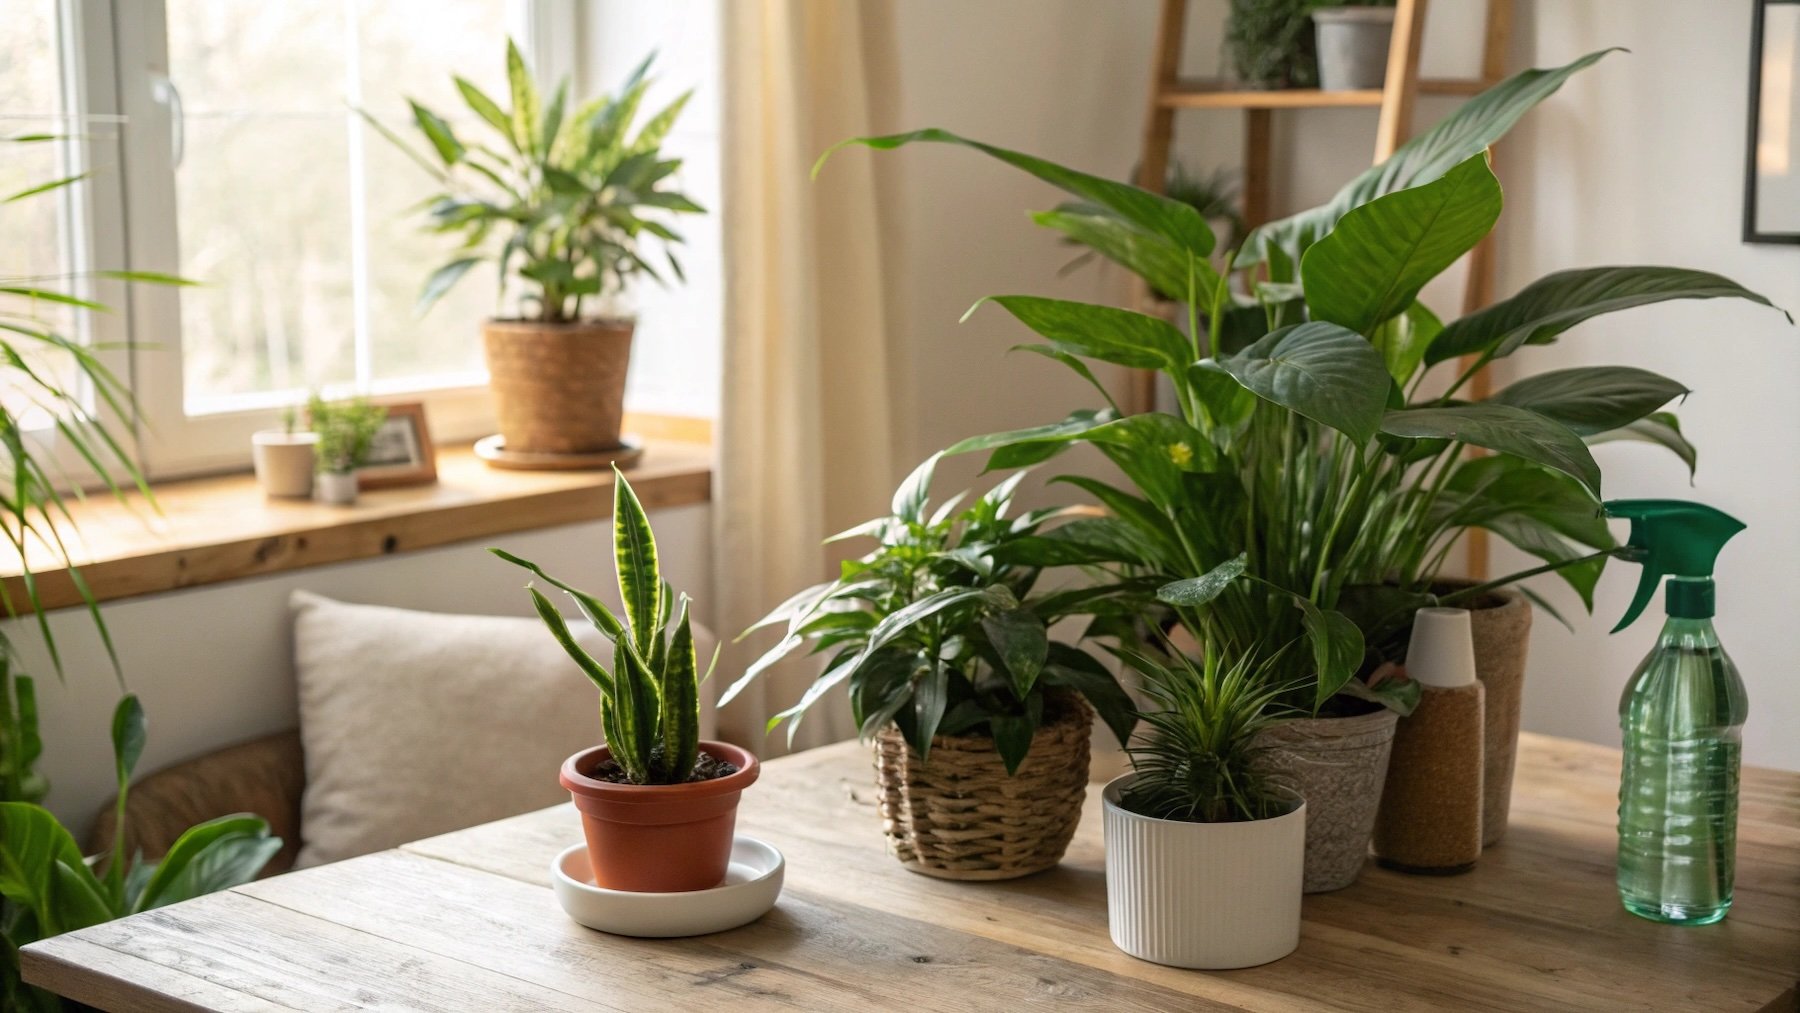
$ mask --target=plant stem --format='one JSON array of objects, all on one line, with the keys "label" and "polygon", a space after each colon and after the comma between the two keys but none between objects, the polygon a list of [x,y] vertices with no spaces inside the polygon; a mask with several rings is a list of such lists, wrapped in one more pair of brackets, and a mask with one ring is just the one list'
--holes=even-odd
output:
[{"label": "plant stem", "polygon": [[1562,561],[1548,563],[1465,588],[1461,588],[1439,597],[1440,602],[1448,602],[1489,592],[1531,577],[1602,558],[1621,555],[1630,551],[1631,546],[1617,546]]}]

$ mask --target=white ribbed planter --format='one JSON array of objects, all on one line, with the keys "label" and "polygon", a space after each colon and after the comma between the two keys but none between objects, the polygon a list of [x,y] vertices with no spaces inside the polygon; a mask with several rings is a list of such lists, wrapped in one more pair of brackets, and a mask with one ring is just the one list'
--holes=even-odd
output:
[{"label": "white ribbed planter", "polygon": [[1305,851],[1305,804],[1280,817],[1251,822],[1197,823],[1157,819],[1130,812],[1120,805],[1122,792],[1137,775],[1128,774],[1109,782],[1103,793],[1108,919],[1112,942],[1128,954],[1160,964],[1195,969],[1230,969],[1265,964],[1289,954],[1298,946]]}]

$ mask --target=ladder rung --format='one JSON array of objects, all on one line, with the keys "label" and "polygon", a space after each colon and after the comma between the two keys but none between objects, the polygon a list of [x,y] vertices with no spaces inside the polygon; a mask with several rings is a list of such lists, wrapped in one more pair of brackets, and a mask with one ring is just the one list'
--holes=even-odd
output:
[{"label": "ladder rung", "polygon": [[1170,108],[1216,108],[1275,109],[1379,106],[1384,94],[1381,89],[1327,91],[1316,89],[1280,89],[1264,90],[1238,89],[1221,82],[1186,80],[1178,83],[1174,88],[1161,91],[1158,97],[1159,105]]}]

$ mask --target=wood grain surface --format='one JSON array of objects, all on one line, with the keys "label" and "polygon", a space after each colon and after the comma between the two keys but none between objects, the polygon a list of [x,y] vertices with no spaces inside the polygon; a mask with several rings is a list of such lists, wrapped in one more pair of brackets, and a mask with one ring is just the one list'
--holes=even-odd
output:
[{"label": "wood grain surface", "polygon": [[776,844],[788,857],[786,888],[775,911],[741,930],[684,940],[636,940],[585,930],[563,917],[547,887],[552,856],[580,837],[572,808],[559,806],[358,859],[283,876],[36,944],[23,951],[27,980],[104,1009],[734,1010],[1009,1009],[1024,1007],[1124,1010],[1793,1010],[1800,971],[1800,774],[1750,769],[1744,774],[1736,904],[1723,924],[1698,929],[1656,925],[1624,913],[1612,885],[1617,751],[1526,734],[1522,742],[1511,830],[1466,876],[1412,877],[1368,866],[1356,887],[1306,898],[1300,950],[1273,964],[1232,972],[1189,972],[1134,960],[1108,941],[1097,786],[1070,854],[1059,868],[1018,881],[977,885],[911,875],[883,853],[869,752],[850,742],[772,761],[744,799],[739,830]]}]

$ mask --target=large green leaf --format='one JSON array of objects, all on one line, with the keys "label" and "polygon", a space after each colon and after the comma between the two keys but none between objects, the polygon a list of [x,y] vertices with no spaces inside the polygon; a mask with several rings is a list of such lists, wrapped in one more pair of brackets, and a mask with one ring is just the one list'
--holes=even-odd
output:
[{"label": "large green leaf", "polygon": [[1421,302],[1415,300],[1405,311],[1392,317],[1376,327],[1370,337],[1371,342],[1381,354],[1396,384],[1403,386],[1409,382],[1419,367],[1428,348],[1444,326],[1434,313]]},{"label": "large green leaf", "polygon": [[1335,323],[1309,322],[1275,330],[1237,355],[1217,363],[1257,396],[1347,435],[1360,444],[1372,439],[1379,428],[1392,382],[1381,354],[1359,334]]},{"label": "large green leaf", "polygon": [[[1114,422],[1118,419],[1117,413],[1109,410],[1080,410],[1072,413],[1062,421],[1015,430],[970,437],[958,442],[942,453],[947,456],[1004,448],[1024,444],[1063,444],[1101,426]],[[999,466],[990,460],[987,470],[996,470]]]},{"label": "large green leaf", "polygon": [[1183,474],[1206,471],[1216,465],[1216,453],[1210,442],[1185,421],[1167,413],[1154,412],[1129,416],[1086,431],[1075,438],[1096,445],[1138,487],[1149,501],[1165,512],[1176,510],[1185,500]]},{"label": "large green leaf", "polygon": [[1146,232],[1162,238],[1202,260],[1212,252],[1216,240],[1203,217],[1193,207],[1131,185],[1077,171],[1037,157],[975,141],[941,129],[929,128],[900,134],[855,138],[838,143],[826,151],[814,166],[814,175],[831,155],[846,146],[859,145],[878,150],[890,150],[915,142],[949,143],[972,148],[1022,170],[1073,195],[1103,207]]},{"label": "large green leaf", "polygon": [[662,673],[661,731],[664,762],[668,769],[668,778],[671,783],[685,782],[696,765],[699,737],[698,665],[689,616],[687,595],[682,595],[675,627]]},{"label": "large green leaf", "polygon": [[1687,466],[1691,481],[1697,466],[1697,450],[1681,432],[1677,416],[1671,412],[1657,412],[1621,427],[1587,437],[1589,445],[1622,440],[1627,440],[1653,443],[1664,447],[1677,454]]},{"label": "large green leaf", "polygon": [[118,916],[106,905],[101,885],[89,871],[72,836],[49,811],[32,803],[4,802],[0,804],[0,898],[33,914],[39,938],[86,927]]},{"label": "large green leaf", "polygon": [[1163,297],[1181,302],[1204,302],[1218,282],[1218,276],[1207,260],[1100,208],[1075,209],[1067,206],[1056,210],[1034,213],[1033,220],[1039,225],[1059,231],[1071,239],[1094,250],[1135,273]]},{"label": "large green leaf", "polygon": [[[1571,477],[1513,457],[1491,456],[1461,462],[1446,484],[1438,506],[1444,520],[1452,524],[1480,527],[1498,534],[1516,547],[1548,562],[1569,562],[1616,544],[1596,503],[1581,484]],[[1591,610],[1593,592],[1605,561],[1597,558],[1562,567],[1558,571]]]},{"label": "large green leaf", "polygon": [[1086,652],[1067,644],[1053,642],[1050,646],[1048,663],[1042,676],[1044,684],[1072,689],[1081,693],[1095,709],[1122,746],[1126,744],[1137,721],[1136,706],[1110,670]]},{"label": "large green leaf", "polygon": [[1565,331],[1595,316],[1665,301],[1681,299],[1738,298],[1772,306],[1768,299],[1716,274],[1671,267],[1617,266],[1576,269],[1553,273],[1534,282],[1513,296],[1447,325],[1425,353],[1428,366],[1467,354],[1486,354],[1491,358],[1503,358],[1525,344],[1547,344]]},{"label": "large green leaf", "polygon": [[1203,605],[1213,600],[1233,582],[1244,573],[1247,566],[1247,555],[1241,554],[1199,576],[1167,583],[1158,589],[1157,598],[1165,603],[1181,607],[1193,607]]},{"label": "large green leaf", "polygon": [[614,466],[614,544],[618,583],[633,645],[641,658],[651,654],[652,641],[661,631],[660,603],[662,588],[654,534],[642,505],[624,474]]},{"label": "large green leaf", "polygon": [[1431,182],[1485,149],[1505,134],[1525,113],[1559,89],[1570,76],[1594,64],[1612,50],[1593,52],[1559,68],[1523,70],[1468,101],[1442,120],[1401,147],[1392,157],[1355,177],[1326,204],[1256,228],[1246,240],[1235,261],[1239,267],[1249,267],[1266,260],[1299,263],[1306,252],[1348,212],[1380,196]]},{"label": "large green leaf", "polygon": [[179,837],[159,863],[131,907],[136,912],[176,903],[251,881],[281,847],[282,839],[271,836],[268,824],[261,818],[246,813],[216,818],[190,828]]},{"label": "large green leaf", "polygon": [[997,296],[984,299],[999,304],[1021,322],[1065,352],[1133,368],[1180,370],[1194,358],[1192,348],[1180,331],[1162,319],[1137,312],[1081,302],[1029,296]]},{"label": "large green leaf", "polygon": [[982,618],[981,625],[991,645],[1000,659],[1015,695],[1023,701],[1030,694],[1046,661],[1049,642],[1043,620],[1024,608],[996,610]]},{"label": "large green leaf", "polygon": [[1486,153],[1480,151],[1432,182],[1381,196],[1343,215],[1333,230],[1305,252],[1300,274],[1313,320],[1334,322],[1360,334],[1372,334],[1377,326],[1410,307],[1421,289],[1485,237],[1497,221],[1502,205],[1501,188],[1488,165]]},{"label": "large green leaf", "polygon": [[1567,427],[1533,411],[1504,404],[1482,403],[1444,407],[1413,408],[1387,412],[1382,421],[1381,431],[1392,436],[1414,439],[1443,439],[1454,440],[1532,461],[1576,478],[1598,499],[1601,485],[1600,470],[1583,440]]},{"label": "large green leaf", "polygon": [[1690,390],[1676,381],[1644,369],[1620,366],[1599,366],[1558,370],[1522,378],[1493,396],[1489,401],[1529,409],[1565,425],[1581,436],[1590,436],[1624,426],[1648,415],[1677,398],[1685,396]]},{"label": "large green leaf", "polygon": [[1353,680],[1364,656],[1364,642],[1361,632],[1354,623],[1340,612],[1320,609],[1307,600],[1296,597],[1295,602],[1303,614],[1302,623],[1312,650],[1317,677],[1314,704],[1315,712]]}]

